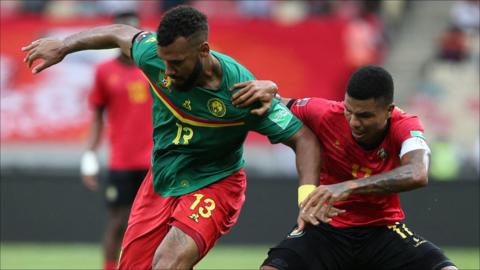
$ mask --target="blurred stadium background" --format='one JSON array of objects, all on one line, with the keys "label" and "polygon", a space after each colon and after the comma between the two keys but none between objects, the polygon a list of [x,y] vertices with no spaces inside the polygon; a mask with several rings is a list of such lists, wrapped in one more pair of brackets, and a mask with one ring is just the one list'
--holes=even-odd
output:
[{"label": "blurred stadium background", "polygon": [[[143,28],[154,30],[163,11],[172,6],[183,3],[193,5],[208,15],[211,29],[210,41],[214,49],[231,55],[249,68],[258,78],[276,80],[282,96],[295,97],[317,96],[338,100],[342,100],[347,77],[356,67],[371,63],[384,65],[394,76],[396,87],[396,102],[402,109],[421,116],[433,152],[429,187],[401,195],[407,215],[406,223],[417,232],[442,247],[461,269],[479,269],[479,89],[479,1],[360,1],[342,0],[278,1],[112,1],[108,0],[68,1],[41,0],[21,1],[1,0],[1,81],[1,174],[0,269],[96,269],[101,268],[100,239],[105,219],[101,195],[88,192],[80,183],[79,170],[80,156],[84,149],[90,115],[86,98],[93,79],[93,64],[116,55],[114,51],[88,51],[68,56],[63,63],[35,77],[22,62],[23,54],[19,49],[36,38],[44,36],[64,36],[81,29],[109,23],[114,12],[133,9],[140,13]],[[247,171],[250,177],[246,203],[238,224],[197,268],[202,269],[256,269],[265,256],[269,246],[280,240],[293,224],[296,216],[296,182],[293,152],[282,146],[272,146],[262,137],[251,133],[246,146]],[[106,145],[102,151],[102,161],[106,160]]]}]

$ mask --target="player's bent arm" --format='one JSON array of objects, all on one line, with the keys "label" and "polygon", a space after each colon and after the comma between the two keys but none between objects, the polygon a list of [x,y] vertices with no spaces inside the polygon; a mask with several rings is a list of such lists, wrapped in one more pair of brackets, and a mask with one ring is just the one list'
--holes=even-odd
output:
[{"label": "player's bent arm", "polygon": [[295,151],[296,155],[296,165],[299,177],[299,185],[317,185],[320,177],[320,145],[316,137],[310,129],[306,126],[302,126],[302,128],[296,133],[286,141],[282,142],[284,144],[290,147]]},{"label": "player's bent arm", "polygon": [[307,197],[302,205],[302,211],[310,213],[323,220],[325,215],[334,202],[344,200],[351,194],[389,194],[407,191],[426,186],[428,182],[428,167],[430,155],[430,151],[423,139],[415,138],[410,138],[403,142],[400,156],[402,165],[388,172],[360,179],[355,179],[331,185],[320,185]]},{"label": "player's bent arm", "polygon": [[408,152],[403,155],[401,159],[401,166],[389,172],[384,173],[357,180],[344,182],[347,189],[347,193],[356,194],[386,194],[407,191],[426,186],[428,183],[428,167],[430,156],[429,150],[423,149],[417,149]]},{"label": "player's bent arm", "polygon": [[38,59],[44,59],[43,63],[36,66],[32,69],[32,73],[37,73],[63,60],[65,56],[71,53],[84,50],[99,49],[120,48],[124,54],[130,57],[130,49],[133,37],[141,30],[131,26],[118,24],[103,26],[97,27],[71,35],[62,40],[50,38],[42,38],[34,41],[21,49],[27,52],[27,56],[23,60],[31,67],[33,62]]}]

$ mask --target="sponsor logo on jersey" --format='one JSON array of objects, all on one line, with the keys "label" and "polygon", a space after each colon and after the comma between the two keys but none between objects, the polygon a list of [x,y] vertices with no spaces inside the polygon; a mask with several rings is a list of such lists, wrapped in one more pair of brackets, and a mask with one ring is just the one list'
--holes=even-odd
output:
[{"label": "sponsor logo on jersey", "polygon": [[192,110],[191,105],[191,101],[188,99],[184,101],[182,105],[183,107],[191,111]]},{"label": "sponsor logo on jersey", "polygon": [[226,113],[226,107],[224,103],[220,99],[216,98],[213,98],[209,100],[207,104],[208,109],[214,116],[219,117],[223,117]]},{"label": "sponsor logo on jersey", "polygon": [[189,218],[193,220],[197,223],[199,222],[199,215],[196,213],[194,213],[190,215]]},{"label": "sponsor logo on jersey", "polygon": [[268,117],[271,121],[275,123],[283,129],[285,129],[288,125],[293,117],[293,116],[287,108],[278,103],[279,104],[276,104],[273,110],[269,115]]}]

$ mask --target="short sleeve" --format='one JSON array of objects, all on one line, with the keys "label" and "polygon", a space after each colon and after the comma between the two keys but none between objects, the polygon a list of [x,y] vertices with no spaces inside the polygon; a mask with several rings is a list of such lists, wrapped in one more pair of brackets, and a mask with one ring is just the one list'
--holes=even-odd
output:
[{"label": "short sleeve", "polygon": [[88,101],[90,106],[93,108],[98,108],[106,106],[106,105],[108,101],[108,94],[106,91],[104,77],[102,73],[102,69],[99,67],[95,70],[95,74],[94,83],[92,89],[88,97]]},{"label": "short sleeve", "polygon": [[323,121],[323,117],[326,111],[330,105],[327,100],[319,98],[303,98],[295,101],[292,105],[290,109],[293,114],[305,124],[310,127],[319,125]]},{"label": "short sleeve", "polygon": [[263,135],[267,136],[272,144],[282,142],[287,140],[300,130],[303,125],[303,123],[288,110],[288,108],[278,101],[274,101],[271,108],[265,116],[261,117],[255,117],[249,124],[252,130],[258,132]]},{"label": "short sleeve", "polygon": [[409,115],[402,112],[399,113],[402,114],[399,119],[393,122],[392,123],[393,136],[394,140],[397,145],[401,145],[407,139],[416,137],[426,140],[424,133],[424,129],[418,117],[413,115]]},{"label": "short sleeve", "polygon": [[131,50],[131,56],[137,66],[143,69],[147,61],[152,58],[158,57],[156,51],[157,45],[157,41],[156,34],[151,32],[141,32],[133,38]]}]

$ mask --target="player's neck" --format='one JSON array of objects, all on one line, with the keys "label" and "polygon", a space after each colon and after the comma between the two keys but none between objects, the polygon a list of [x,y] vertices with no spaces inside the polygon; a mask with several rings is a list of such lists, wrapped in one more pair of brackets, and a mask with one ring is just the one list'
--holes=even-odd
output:
[{"label": "player's neck", "polygon": [[210,54],[204,64],[203,63],[204,67],[201,77],[199,79],[199,85],[206,88],[214,90],[218,89],[220,87],[222,78],[222,70],[221,65],[219,61],[216,57],[211,54]]}]

